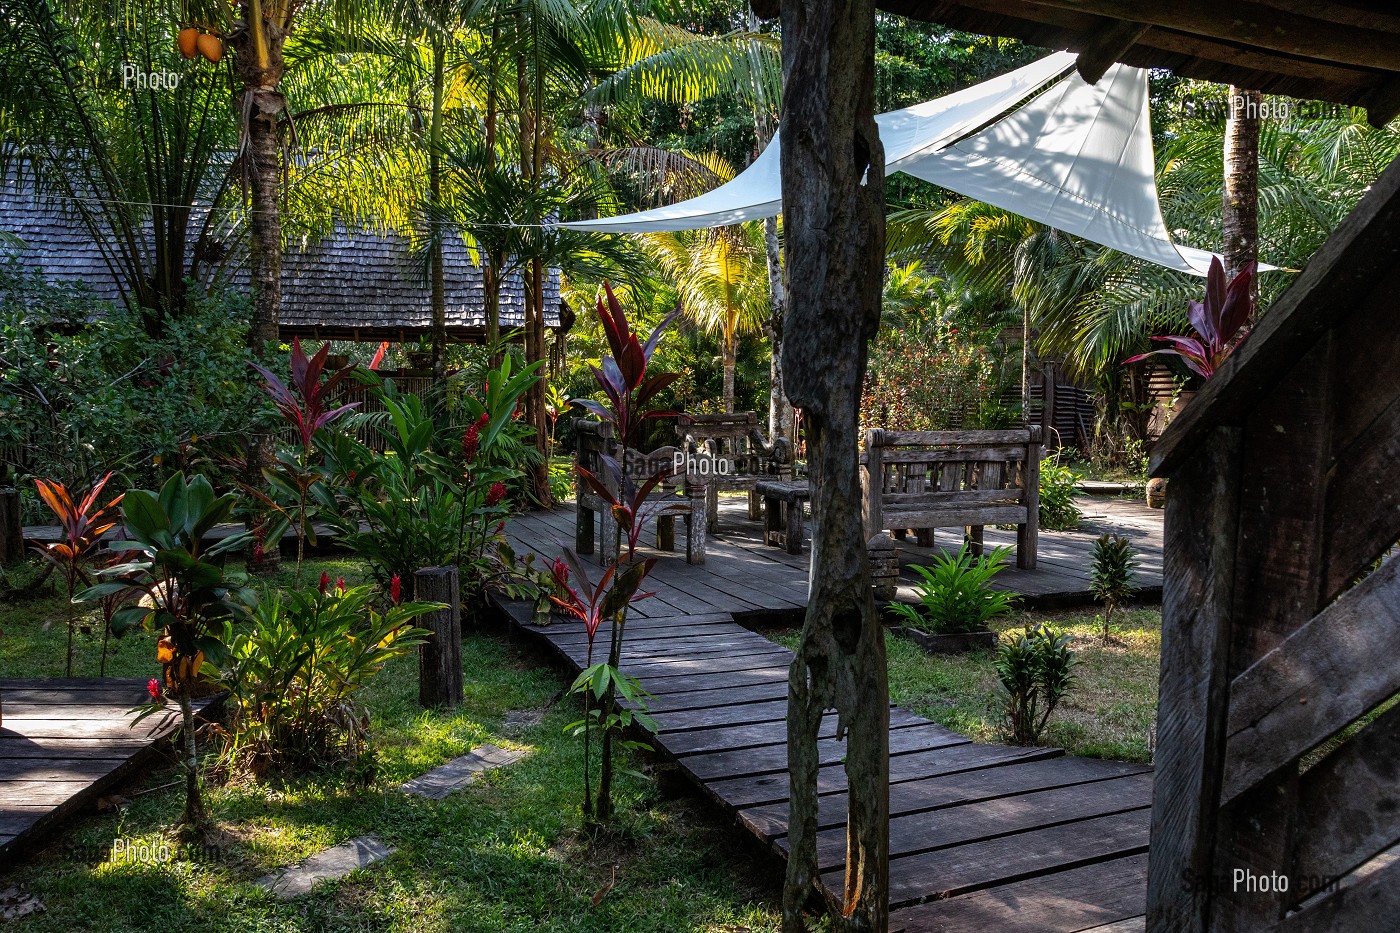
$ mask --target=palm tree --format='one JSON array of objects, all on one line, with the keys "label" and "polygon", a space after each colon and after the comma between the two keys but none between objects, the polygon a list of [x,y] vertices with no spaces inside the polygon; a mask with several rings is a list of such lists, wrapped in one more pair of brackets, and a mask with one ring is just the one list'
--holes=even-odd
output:
[{"label": "palm tree", "polygon": [[[167,318],[185,310],[187,278],[208,284],[218,277],[237,231],[230,222],[231,176],[226,154],[234,138],[224,107],[226,87],[215,67],[182,61],[174,44],[173,15],[126,16],[100,5],[60,5],[49,0],[15,0],[0,18],[0,111],[5,117],[0,138],[0,169],[30,179],[40,197],[74,215],[96,247],[127,303],[142,312],[148,331],[158,334]],[[124,64],[141,74],[170,71],[180,76],[174,88],[112,84]]]},{"label": "palm tree", "polygon": [[726,413],[735,411],[735,374],[740,336],[762,333],[770,311],[767,257],[761,223],[751,223],[707,230],[647,234],[645,240],[659,267],[674,280],[683,312],[707,332],[718,334],[723,372],[723,402]]}]

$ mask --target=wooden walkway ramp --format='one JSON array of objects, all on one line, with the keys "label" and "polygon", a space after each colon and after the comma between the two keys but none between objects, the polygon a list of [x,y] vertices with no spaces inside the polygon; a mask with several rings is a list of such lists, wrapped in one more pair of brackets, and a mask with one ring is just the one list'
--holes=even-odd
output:
[{"label": "wooden walkway ramp", "polygon": [[[1151,789],[1149,766],[1071,757],[1056,749],[979,744],[905,710],[890,710],[891,930],[1053,933],[1125,933],[1143,928]],[[659,727],[650,741],[704,792],[779,855],[786,855],[788,784],[786,769],[786,692],[791,652],[734,621],[781,611],[796,613],[805,602],[806,570],[789,564],[778,549],[749,548],[728,538],[711,543],[706,565],[693,568],[674,555],[660,562],[647,584],[659,595],[638,605],[628,625],[622,666],[654,695],[649,705]],[[844,743],[834,739],[834,722],[827,722],[821,744],[819,856],[824,883],[839,891],[844,861]],[[580,625],[564,622],[535,627],[526,603],[504,603],[515,630],[541,640],[575,671],[585,663],[586,637]],[[556,512],[519,516],[508,527],[517,547],[552,559],[572,538],[572,516]]]},{"label": "wooden walkway ramp", "polygon": [[[29,847],[46,843],[59,823],[96,802],[97,798],[161,759],[157,745],[178,727],[178,715],[149,717],[133,729],[131,708],[149,700],[145,680],[72,678],[68,679],[0,679],[0,700],[3,704],[3,727],[0,731],[0,866]],[[196,710],[204,710],[210,701],[197,701]]]},{"label": "wooden walkway ramp", "polygon": [[[761,542],[761,523],[748,520],[744,497],[720,498],[720,531],[707,539],[707,562],[691,566],[682,559],[661,560],[647,584],[659,597],[637,608],[645,615],[670,615],[709,611],[765,616],[805,610],[810,549],[797,556]],[[1021,570],[1012,563],[1001,571],[994,586],[1018,593],[1027,607],[1060,608],[1093,604],[1089,588],[1090,555],[1095,537],[1109,531],[1131,538],[1139,558],[1138,583],[1141,598],[1151,601],[1160,600],[1162,577],[1162,512],[1137,501],[1085,496],[1077,500],[1086,518],[1076,532],[1041,532],[1036,570]],[[575,520],[571,503],[552,510],[529,513],[510,519],[509,532],[518,550],[533,551],[551,560],[566,546],[573,547]],[[899,597],[912,601],[917,578],[908,568],[961,543],[955,531],[946,528],[937,532],[934,549],[918,547],[912,539],[900,542],[901,575]],[[1015,533],[988,527],[985,531],[986,546],[1014,545]],[[647,554],[675,558],[675,552],[645,550]]]}]

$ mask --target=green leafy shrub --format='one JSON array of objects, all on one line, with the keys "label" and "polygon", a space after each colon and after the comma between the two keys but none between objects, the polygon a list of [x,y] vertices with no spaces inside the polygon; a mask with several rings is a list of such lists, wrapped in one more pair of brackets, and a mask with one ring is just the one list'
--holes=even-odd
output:
[{"label": "green leafy shrub", "polygon": [[885,330],[870,350],[869,369],[861,400],[861,431],[877,427],[892,430],[944,430],[977,424],[982,416],[997,417],[993,412],[999,392],[996,361],[991,352],[974,337],[956,327],[941,324],[928,331],[919,328]]},{"label": "green leafy shrub", "polygon": [[939,634],[985,631],[990,620],[1010,614],[1014,595],[991,588],[990,583],[1005,565],[1011,548],[999,547],[980,557],[974,557],[969,546],[965,545],[956,555],[942,555],[934,559],[929,567],[916,566],[912,568],[921,578],[918,588],[919,605],[911,606],[900,603],[890,603],[888,609],[912,625]]},{"label": "green leafy shrub", "polygon": [[1054,709],[1075,683],[1073,653],[1069,647],[1069,637],[1044,624],[1026,626],[1022,632],[1009,633],[999,646],[995,664],[998,678],[1003,688],[1007,730],[1012,741],[1019,744],[1032,745],[1039,741]]},{"label": "green leafy shrub", "polygon": [[1093,547],[1090,572],[1090,592],[1105,605],[1103,637],[1107,641],[1115,612],[1135,592],[1135,570],[1137,562],[1131,540],[1116,534],[1105,534],[1096,539]]},{"label": "green leafy shrub", "polygon": [[1064,531],[1077,529],[1084,515],[1073,502],[1080,476],[1054,459],[1041,462],[1039,490],[1039,525],[1043,530]]},{"label": "green leafy shrub", "polygon": [[380,610],[373,603],[375,587],[333,588],[324,577],[320,589],[293,590],[263,600],[230,646],[231,661],[221,681],[229,692],[233,711],[224,752],[228,768],[262,778],[268,773],[359,762],[370,750],[369,720],[358,695],[391,659],[408,653],[430,633],[409,623],[438,605],[431,603],[403,603]]}]

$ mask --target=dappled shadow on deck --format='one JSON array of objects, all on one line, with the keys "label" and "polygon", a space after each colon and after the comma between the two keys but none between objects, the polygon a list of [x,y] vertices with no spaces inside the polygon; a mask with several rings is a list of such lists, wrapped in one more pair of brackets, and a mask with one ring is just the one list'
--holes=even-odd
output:
[{"label": "dappled shadow on deck", "polygon": [[[1142,929],[1151,796],[1149,766],[1066,756],[1060,749],[980,744],[903,709],[890,710],[891,930],[1073,933],[1101,928],[1119,933]],[[649,742],[777,856],[786,856],[788,808],[786,695],[791,653],[740,622],[797,621],[806,602],[808,552],[795,556],[761,543],[758,523],[748,521],[743,498],[723,501],[720,533],[709,541],[706,565],[689,566],[682,555],[664,554],[647,583],[658,596],[637,604],[627,630],[622,664],[653,696],[648,705],[658,725]],[[1087,549],[1103,529],[1131,533],[1144,555],[1145,583],[1160,586],[1160,513],[1113,508],[1122,504],[1109,501],[1090,526],[1075,535],[1041,535],[1042,566],[1033,572],[1006,570],[1008,588],[1045,594],[1087,591]],[[834,892],[843,884],[846,750],[829,719],[820,738],[818,855],[823,882]],[[517,548],[551,559],[574,541],[572,508],[512,518],[508,530]],[[527,604],[502,603],[517,631],[541,640],[573,671],[585,664],[586,638],[581,626],[564,622],[535,627]],[[952,532],[943,532],[935,543],[957,545]],[[909,547],[905,557],[926,557],[928,551]]]}]

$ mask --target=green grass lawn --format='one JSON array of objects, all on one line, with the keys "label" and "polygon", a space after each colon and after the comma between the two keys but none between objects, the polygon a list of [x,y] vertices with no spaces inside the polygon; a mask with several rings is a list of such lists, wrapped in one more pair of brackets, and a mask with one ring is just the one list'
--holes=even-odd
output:
[{"label": "green grass lawn", "polygon": [[[331,772],[272,784],[207,785],[207,800],[221,828],[217,858],[176,860],[166,864],[115,864],[92,856],[110,850],[114,838],[152,842],[167,840],[183,799],[179,788],[154,789],[177,779],[174,769],[157,770],[123,791],[131,800],[119,810],[77,817],[56,834],[50,846],[7,871],[6,884],[23,883],[48,909],[13,925],[17,931],[343,930],[466,931],[737,931],[777,929],[781,868],[703,800],[665,795],[650,774],[622,774],[617,790],[620,814],[614,831],[595,840],[580,833],[581,742],[561,733],[576,711],[560,697],[566,681],[538,658],[498,636],[470,636],[465,640],[466,704],[450,714],[418,709],[416,659],[400,658],[369,688],[368,704],[379,751],[377,775],[368,787]],[[251,883],[270,871],[363,833],[374,833],[398,849],[388,860],[291,903],[278,902]],[[43,620],[64,617],[62,599],[0,603],[0,677],[62,675],[65,636],[62,624],[43,629]],[[484,743],[529,749],[530,755],[440,802],[407,797],[395,785]],[[139,632],[112,644],[109,673],[149,678],[158,672],[152,637]],[[302,578],[313,583],[323,571],[352,585],[366,576],[354,560],[310,561]],[[78,675],[96,675],[101,641],[98,633],[79,636]],[[510,710],[540,710],[542,721],[518,730],[502,726]],[[649,771],[647,762],[634,758],[626,766]]]},{"label": "green grass lawn", "polygon": [[[1113,640],[1104,645],[1097,613],[1092,610],[1052,613],[1019,613],[994,625],[997,632],[1019,628],[1029,622],[1048,621],[1073,636],[1078,684],[1052,715],[1045,741],[1078,755],[1145,762],[1151,759],[1150,733],[1155,723],[1160,647],[1160,610],[1142,609],[1121,613],[1115,621]],[[932,657],[911,640],[890,634],[886,637],[891,701],[980,742],[1004,741],[999,691],[992,655],[986,651],[951,657]],[[792,648],[797,644],[797,631],[773,634],[773,639]]]}]

